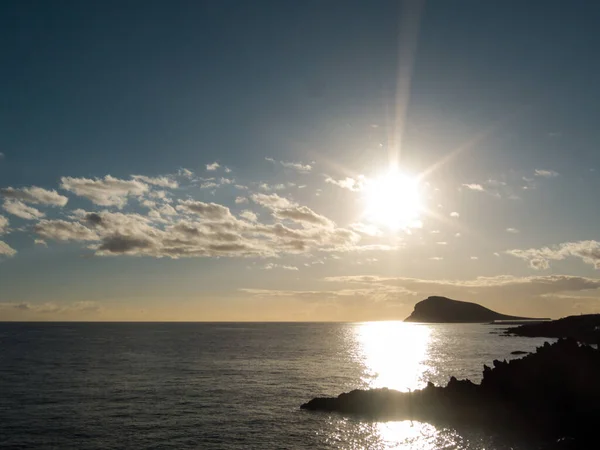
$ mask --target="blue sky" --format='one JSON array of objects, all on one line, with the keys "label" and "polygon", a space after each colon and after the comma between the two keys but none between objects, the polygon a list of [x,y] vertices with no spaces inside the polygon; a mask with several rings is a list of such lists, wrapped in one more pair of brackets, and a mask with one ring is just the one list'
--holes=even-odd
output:
[{"label": "blue sky", "polygon": [[[0,6],[1,101],[0,109],[0,318],[11,320],[359,320],[405,318],[416,301],[434,293],[475,301],[508,313],[553,316],[596,311],[600,305],[597,193],[600,188],[598,53],[600,6],[592,2],[533,2],[430,1],[420,9],[418,2],[375,1],[71,2],[3,2]],[[406,214],[413,185],[400,184],[384,191],[373,188],[390,171],[390,161],[403,178],[418,180],[419,211],[415,223],[390,226],[389,220],[374,220],[368,213],[375,203],[386,213]]]}]

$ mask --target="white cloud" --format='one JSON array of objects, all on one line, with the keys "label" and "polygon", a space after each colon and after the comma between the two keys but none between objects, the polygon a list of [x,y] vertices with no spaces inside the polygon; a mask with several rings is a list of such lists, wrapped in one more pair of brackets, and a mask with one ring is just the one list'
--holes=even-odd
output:
[{"label": "white cloud", "polygon": [[574,257],[579,258],[587,264],[593,265],[596,269],[600,269],[600,242],[592,240],[587,241],[581,241],[564,243],[550,247],[532,248],[524,250],[518,249],[509,250],[504,253],[524,260],[528,262],[531,268],[538,269],[548,269],[550,266],[550,261],[563,260],[568,257]]},{"label": "white cloud", "polygon": [[262,183],[260,184],[259,185],[259,189],[267,192],[280,190],[284,190],[286,187],[286,185],[282,183],[271,185],[267,183]]},{"label": "white cloud", "polygon": [[534,175],[538,177],[551,178],[559,176],[559,173],[555,171],[551,170],[535,169]]},{"label": "white cloud", "polygon": [[317,225],[332,228],[336,225],[331,220],[317,213],[305,206],[301,206],[282,197],[276,194],[254,194],[250,197],[254,202],[272,211],[274,217],[281,220],[291,220],[306,226]]},{"label": "white cloud", "polygon": [[0,256],[6,256],[10,257],[15,255],[16,254],[16,250],[11,247],[3,241],[0,240]]},{"label": "white cloud", "polygon": [[224,167],[224,172],[226,173],[230,173],[233,171],[228,167]]},{"label": "white cloud", "polygon": [[34,242],[34,244],[43,246],[47,247],[47,244],[45,240],[41,239],[35,239]]},{"label": "white cloud", "polygon": [[[136,214],[111,213],[107,211],[91,213],[79,210],[73,216],[74,221],[41,221],[36,227],[36,232],[45,239],[64,240],[97,241],[87,247],[100,256],[125,255],[178,258],[183,257],[273,257],[284,254],[296,254],[317,251],[351,251],[359,237],[347,229],[331,228],[316,224],[300,228],[291,228],[279,223],[270,225],[239,219],[233,216],[226,206],[189,200],[180,202],[178,208],[191,216],[159,226],[150,218]],[[300,224],[304,218],[295,218]],[[251,218],[248,214],[244,214],[246,219]]]},{"label": "white cloud", "polygon": [[469,280],[431,280],[401,277],[386,277],[363,275],[347,276],[326,277],[325,281],[347,285],[351,284],[380,287],[395,286],[422,296],[431,295],[445,295],[455,298],[467,295],[481,296],[494,294],[500,301],[510,295],[529,296],[541,296],[554,293],[596,290],[600,288],[600,279],[563,275],[536,276],[530,277],[518,277],[507,275],[502,275],[490,277],[479,277]]},{"label": "white cloud", "polygon": [[274,208],[287,208],[292,207],[297,205],[296,203],[292,202],[287,199],[280,196],[276,194],[263,194],[260,193],[256,194],[252,194],[251,199],[256,203],[264,207],[273,209]]},{"label": "white cloud", "polygon": [[219,163],[215,161],[215,162],[206,165],[206,170],[209,171],[216,171],[220,166],[220,164]]},{"label": "white cloud", "polygon": [[513,234],[518,234],[519,232],[519,230],[515,228],[511,227],[507,228],[506,227],[506,232]]},{"label": "white cloud", "polygon": [[107,175],[103,178],[95,179],[64,177],[61,178],[61,187],[66,190],[72,192],[77,195],[87,198],[95,204],[101,206],[115,206],[122,209],[126,204],[128,196],[140,196],[146,193],[149,189],[148,185],[138,180],[123,180]]},{"label": "white cloud", "polygon": [[5,217],[2,215],[0,215],[0,235],[1,235],[7,232],[9,224],[9,220]]},{"label": "white cloud", "polygon": [[45,214],[33,207],[31,207],[20,201],[16,200],[4,200],[3,207],[5,211],[18,217],[28,220],[33,220],[43,218]]},{"label": "white cloud", "polygon": [[462,184],[463,187],[465,187],[470,190],[483,192],[485,191],[484,187],[480,184],[472,183],[468,184]]},{"label": "white cloud", "polygon": [[309,164],[305,164],[298,162],[290,162],[280,161],[280,164],[284,167],[292,169],[297,171],[301,173],[307,173],[311,171],[313,167]]},{"label": "white cloud", "polygon": [[[142,206],[150,209],[146,214],[113,212],[109,209],[91,212],[80,209],[70,211],[64,219],[44,219],[44,214],[24,202],[63,205],[69,200],[56,192],[34,187],[19,189],[8,188],[3,191],[11,197],[4,200],[4,209],[23,218],[40,220],[33,228],[37,236],[36,243],[43,246],[46,241],[78,242],[97,256],[122,255],[175,258],[190,257],[277,257],[285,255],[302,254],[315,256],[317,252],[356,252],[386,249],[390,246],[358,246],[361,236],[352,230],[338,227],[332,220],[308,207],[273,193],[255,193],[247,197],[258,205],[267,209],[270,213],[262,215],[267,221],[262,222],[254,211],[246,210],[235,216],[227,206],[217,203],[186,199],[173,200],[165,190],[153,190],[152,185],[172,189],[179,184],[170,177],[148,177],[144,175],[134,175],[128,181],[108,175],[102,178],[84,178],[64,177],[60,180],[62,188],[87,199],[100,206],[124,208],[130,197],[135,197]],[[8,228],[8,220],[0,215],[0,232],[4,233]],[[178,176],[192,177],[191,171],[180,169]],[[233,180],[222,178],[215,183],[234,184]],[[5,243],[2,252],[14,254]],[[297,266],[289,265],[283,270],[296,270]]]},{"label": "white cloud", "polygon": [[163,190],[159,190],[157,191],[152,191],[147,195],[151,198],[162,200],[166,202],[171,202],[171,198],[167,197],[167,192]]},{"label": "white cloud", "polygon": [[364,186],[364,178],[360,176],[358,180],[350,177],[343,178],[345,179],[336,180],[331,177],[327,176],[325,182],[335,185],[341,188],[347,189],[351,191],[360,191]]},{"label": "white cloud", "polygon": [[200,188],[203,189],[210,189],[215,188],[219,186],[219,184],[214,181],[204,181],[204,182],[200,184]]},{"label": "white cloud", "polygon": [[222,205],[214,203],[207,203],[199,201],[189,200],[180,200],[176,209],[180,211],[196,214],[206,219],[213,220],[219,220],[228,219],[232,217],[230,209]]},{"label": "white cloud", "polygon": [[165,204],[157,208],[157,211],[162,215],[172,216],[177,215],[177,212],[175,208],[168,204]]},{"label": "white cloud", "polygon": [[265,271],[266,270],[271,270],[276,268],[280,268],[284,270],[295,271],[299,271],[298,267],[294,266],[284,265],[280,265],[272,263],[269,263],[264,266]]},{"label": "white cloud", "polygon": [[360,222],[350,224],[349,228],[359,233],[370,236],[379,236],[383,234],[381,230],[376,226],[372,224],[367,224]]},{"label": "white cloud", "polygon": [[460,217],[460,214],[457,212],[455,211],[450,213],[450,217],[456,218]]},{"label": "white cloud", "polygon": [[238,204],[248,203],[248,199],[245,197],[238,196],[235,200],[235,203]]},{"label": "white cloud", "polygon": [[178,172],[178,175],[185,178],[192,179],[194,175],[192,171],[188,169],[184,168],[180,168]]},{"label": "white cloud", "polygon": [[437,245],[443,245],[443,246],[447,245],[447,242],[443,241],[436,242]]},{"label": "white cloud", "polygon": [[429,258],[430,260],[439,261],[443,260],[445,258],[436,256],[434,257]]},{"label": "white cloud", "polygon": [[258,221],[258,217],[256,213],[253,212],[248,210],[245,210],[240,213],[240,217],[241,217],[251,222],[256,222]]},{"label": "white cloud", "polygon": [[29,203],[50,205],[55,206],[65,206],[68,201],[67,197],[59,194],[56,190],[48,190],[36,186],[32,186],[18,189],[10,187],[0,189],[0,193],[4,198],[16,200]]},{"label": "white cloud", "polygon": [[132,175],[133,180],[138,180],[145,183],[154,185],[162,187],[174,189],[179,187],[178,182],[169,177],[165,176],[154,177],[150,177],[142,175]]},{"label": "white cloud", "polygon": [[299,223],[313,225],[318,225],[332,228],[335,224],[330,220],[324,216],[318,214],[306,206],[296,206],[282,209],[277,209],[273,212],[275,217],[281,220],[288,219]]},{"label": "white cloud", "polygon": [[99,239],[98,235],[93,231],[77,222],[70,222],[62,220],[41,220],[35,227],[35,232],[44,238],[60,241],[93,241]]},{"label": "white cloud", "polygon": [[[278,161],[282,166],[286,168],[292,169],[300,173],[307,173],[312,170],[312,166],[309,164],[305,164],[298,162],[294,162]],[[265,160],[270,162],[274,164],[279,163],[275,159],[266,156]]]},{"label": "white cloud", "polygon": [[103,309],[94,302],[88,301],[81,301],[79,302],[57,304],[52,302],[38,303],[35,304],[26,302],[16,303],[18,302],[0,302],[0,310],[19,310],[23,312],[48,314],[55,313],[91,312],[97,312]]},{"label": "white cloud", "polygon": [[480,259],[476,256],[471,256],[470,259],[473,260],[477,260]]}]

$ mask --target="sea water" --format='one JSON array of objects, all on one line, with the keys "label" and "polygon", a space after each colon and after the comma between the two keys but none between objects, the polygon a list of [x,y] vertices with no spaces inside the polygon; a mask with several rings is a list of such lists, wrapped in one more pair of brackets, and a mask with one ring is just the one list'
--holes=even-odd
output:
[{"label": "sea water", "polygon": [[490,365],[494,359],[510,359],[512,350],[532,351],[546,340],[501,336],[501,326],[452,324],[429,325],[394,322],[355,323],[0,323],[0,448],[113,449],[298,449],[302,448],[321,449],[499,449],[504,447],[498,437],[484,435],[476,431],[458,431],[410,421],[376,422],[300,410],[298,406],[316,396],[334,396],[356,388],[385,387],[406,391],[423,387],[428,381],[445,385],[450,376],[480,381],[484,363]]}]

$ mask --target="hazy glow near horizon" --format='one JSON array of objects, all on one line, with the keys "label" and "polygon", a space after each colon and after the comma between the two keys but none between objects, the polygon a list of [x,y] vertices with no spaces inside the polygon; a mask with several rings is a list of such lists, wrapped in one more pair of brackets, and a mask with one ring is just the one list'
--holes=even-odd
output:
[{"label": "hazy glow near horizon", "polygon": [[418,178],[413,177],[394,169],[390,169],[387,173],[368,181],[365,186],[365,215],[368,220],[395,230],[417,227],[420,223],[420,214],[423,207]]}]

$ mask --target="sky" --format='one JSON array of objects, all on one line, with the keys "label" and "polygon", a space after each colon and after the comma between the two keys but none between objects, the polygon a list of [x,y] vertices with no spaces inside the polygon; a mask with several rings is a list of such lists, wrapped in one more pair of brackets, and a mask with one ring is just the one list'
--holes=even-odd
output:
[{"label": "sky", "polygon": [[57,2],[6,0],[0,8],[0,320],[239,321],[349,321],[405,319],[418,301],[435,294],[475,302],[507,314],[550,317],[596,312],[600,309],[600,207],[600,136],[599,33],[600,3],[585,1],[359,1],[345,0]]}]

